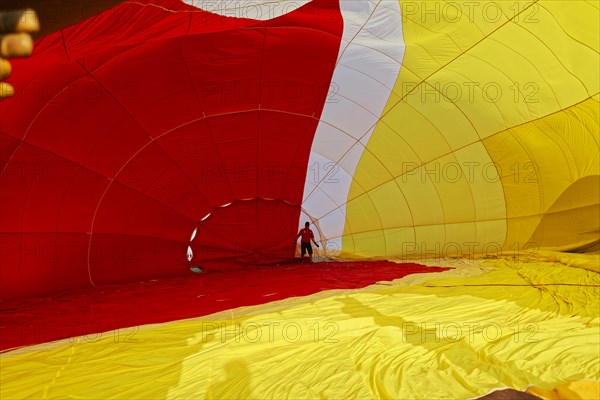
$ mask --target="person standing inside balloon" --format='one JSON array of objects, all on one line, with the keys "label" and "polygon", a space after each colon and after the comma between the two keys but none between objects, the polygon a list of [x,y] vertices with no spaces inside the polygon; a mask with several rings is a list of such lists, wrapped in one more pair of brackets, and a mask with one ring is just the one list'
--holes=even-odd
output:
[{"label": "person standing inside balloon", "polygon": [[313,231],[309,227],[311,223],[307,222],[305,224],[305,228],[301,229],[298,234],[294,242],[294,245],[297,245],[297,241],[301,236],[301,263],[305,262],[304,261],[304,256],[307,252],[309,255],[310,261],[312,264],[312,256],[313,252],[311,244],[311,239],[317,248],[319,245],[315,240]]}]

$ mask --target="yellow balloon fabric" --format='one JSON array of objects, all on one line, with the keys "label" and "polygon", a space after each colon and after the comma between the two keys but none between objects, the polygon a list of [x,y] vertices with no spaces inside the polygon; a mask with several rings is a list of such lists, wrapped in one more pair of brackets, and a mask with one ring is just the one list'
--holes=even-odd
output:
[{"label": "yellow balloon fabric", "polygon": [[0,380],[3,398],[25,397],[46,398],[113,399],[122,398],[404,398],[464,398],[481,396],[496,388],[508,387],[523,390],[530,386],[552,391],[559,384],[584,380],[599,380],[600,279],[597,273],[584,268],[575,268],[556,262],[489,260],[481,263],[455,262],[456,269],[437,274],[412,275],[393,282],[385,282],[360,290],[337,290],[263,305],[232,310],[207,317],[128,329],[72,339],[15,350],[1,355],[2,374]]},{"label": "yellow balloon fabric", "polygon": [[[316,223],[324,254],[348,258],[388,258],[451,265],[456,269],[434,274],[417,274],[355,290],[332,290],[186,320],[128,328],[21,348],[0,354],[0,398],[87,399],[208,399],[239,398],[427,399],[480,397],[495,389],[512,388],[548,399],[563,398],[598,399],[600,374],[600,258],[597,254],[600,241],[600,9],[598,1],[569,0],[481,1],[423,1],[355,2],[347,0],[339,2],[345,25],[339,59],[331,82],[356,82],[356,86],[339,84],[340,102],[326,104],[311,151],[309,173],[318,175],[312,165],[343,169],[333,181],[321,176],[305,188],[301,217]],[[358,82],[360,74],[372,80]]]},{"label": "yellow balloon fabric", "polygon": [[551,400],[570,399],[574,400],[587,399],[596,399],[600,398],[600,382],[596,381],[578,381],[574,382],[569,382],[558,386],[551,390],[546,390],[535,387],[531,387],[527,389],[527,392],[545,400]]},{"label": "yellow balloon fabric", "polygon": [[399,74],[386,106],[359,162],[349,191],[342,254],[348,257],[397,256],[459,256],[536,249],[572,250],[598,242],[600,225],[599,90],[599,7],[596,1],[483,1],[485,2],[400,1],[406,50]]}]

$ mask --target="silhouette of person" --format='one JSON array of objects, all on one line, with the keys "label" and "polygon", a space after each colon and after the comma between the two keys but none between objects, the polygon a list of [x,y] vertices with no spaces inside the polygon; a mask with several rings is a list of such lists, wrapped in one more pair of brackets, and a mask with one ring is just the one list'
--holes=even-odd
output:
[{"label": "silhouette of person", "polygon": [[314,235],[313,231],[309,227],[311,223],[307,222],[305,224],[305,228],[301,229],[298,234],[294,242],[294,246],[297,244],[297,240],[301,237],[301,263],[303,263],[305,254],[308,253],[310,258],[310,262],[312,262],[312,258],[313,250],[311,244],[311,240],[319,248],[319,244],[314,240]]}]

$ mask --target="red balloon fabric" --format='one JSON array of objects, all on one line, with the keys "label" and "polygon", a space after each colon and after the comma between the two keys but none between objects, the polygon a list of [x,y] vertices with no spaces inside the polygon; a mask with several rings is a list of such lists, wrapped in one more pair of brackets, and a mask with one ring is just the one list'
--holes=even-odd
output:
[{"label": "red balloon fabric", "polygon": [[19,299],[0,302],[0,350],[76,336],[87,335],[89,340],[95,340],[101,337],[103,332],[119,329],[119,333],[124,337],[138,329],[140,325],[196,317],[243,306],[257,305],[296,296],[305,296],[325,290],[361,288],[381,281],[388,281],[412,274],[441,272],[449,268],[431,267],[407,263],[401,264],[385,261],[368,261],[364,262],[347,262],[317,263],[310,266],[295,264],[284,264],[274,267],[252,267],[234,271],[226,271],[196,275],[188,271],[190,276],[107,286],[100,288],[90,288],[66,292],[43,298]]},{"label": "red balloon fabric", "polygon": [[[306,170],[312,140],[326,99],[340,45],[343,24],[337,1],[316,0],[284,16],[267,21],[229,18],[205,12],[177,0],[128,2],[38,41],[33,56],[24,62],[17,59],[11,81],[20,95],[0,103],[0,144],[3,173],[1,177],[0,228],[2,243],[1,298],[28,296],[72,288],[188,273],[186,253],[194,228],[202,228],[194,246],[196,260],[208,261],[207,269],[238,268],[255,261],[260,250],[260,261],[274,263],[293,257],[292,241],[297,231]],[[222,257],[226,262],[209,263]]]}]

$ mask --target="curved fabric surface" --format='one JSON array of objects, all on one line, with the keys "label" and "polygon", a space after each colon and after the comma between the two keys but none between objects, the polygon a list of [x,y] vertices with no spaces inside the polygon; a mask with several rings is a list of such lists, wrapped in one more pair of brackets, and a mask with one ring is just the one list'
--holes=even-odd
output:
[{"label": "curved fabric surface", "polygon": [[[599,198],[597,184],[600,175],[599,94],[599,8],[596,1],[539,1],[430,2],[400,1],[405,50],[400,70],[386,105],[375,126],[370,125],[357,135],[373,130],[355,170],[345,209],[342,256],[352,257],[379,255],[398,256],[462,256],[472,254],[491,254],[528,247],[568,250],[599,241]],[[322,220],[333,218],[337,210],[320,215]]]},{"label": "curved fabric surface", "polygon": [[[87,398],[463,398],[481,396],[497,388],[512,388],[542,396],[595,396],[600,373],[600,286],[598,257],[566,255],[560,251],[596,251],[600,242],[600,23],[598,2],[544,0],[503,2],[376,0],[251,1],[135,0],[119,6],[38,41],[32,58],[16,61],[11,81],[19,95],[0,103],[0,185],[0,297],[2,301],[2,348],[41,343],[1,353],[0,397]],[[341,259],[397,257],[403,259],[510,255],[514,257],[463,265],[434,277],[427,273],[385,282],[409,274],[441,269],[383,262],[299,268],[288,263],[295,253],[291,242],[304,220],[312,221],[322,256]],[[188,267],[215,272],[195,277]],[[281,263],[277,270],[258,265]]]},{"label": "curved fabric surface", "polygon": [[[337,1],[316,0],[298,10],[267,21],[231,18],[210,13],[176,0],[151,0],[125,3],[37,42],[33,57],[16,61],[12,81],[19,95],[0,103],[2,154],[1,232],[3,248],[0,287],[3,298],[45,293],[61,289],[188,273],[186,255],[192,232],[204,217],[228,205],[217,222],[202,231],[203,246],[213,250],[210,259],[225,259],[232,253],[240,255],[218,265],[219,269],[243,266],[257,249],[267,249],[266,262],[275,263],[295,256],[291,242],[296,233],[301,207],[304,178],[311,142],[323,107],[339,47],[342,24]],[[248,216],[244,224],[224,223],[232,219],[239,221],[241,212]],[[254,214],[250,205],[261,211]],[[236,244],[231,238],[243,238]]]},{"label": "curved fabric surface", "polygon": [[546,390],[535,387],[531,387],[527,389],[527,393],[533,394],[545,400],[555,400],[568,398],[569,399],[591,399],[600,398],[600,382],[596,381],[577,381],[573,382],[569,382],[558,386],[550,390]]},{"label": "curved fabric surface", "polygon": [[63,398],[76,394],[80,398],[134,398],[463,398],[481,396],[494,389],[508,387],[523,391],[530,385],[549,392],[561,383],[600,379],[600,368],[597,357],[600,348],[599,323],[599,279],[597,273],[552,262],[520,262],[497,260],[475,266],[463,265],[432,278],[429,274],[413,276],[359,290],[326,292],[305,297],[220,313],[210,317],[142,327],[138,332],[111,332],[91,338],[77,338],[1,354],[3,397],[30,397]]},{"label": "curved fabric surface", "polygon": [[600,395],[600,381],[582,380],[580,381],[575,381],[562,384],[551,390],[546,390],[531,386],[525,390],[521,391],[509,388],[503,389],[496,389],[484,396],[476,398],[482,400],[501,400],[505,399],[518,400],[547,400],[570,399],[574,400],[591,399],[597,399]]},{"label": "curved fabric surface", "polygon": [[311,149],[304,188],[302,220],[310,220],[317,224],[321,238],[326,238],[326,248],[328,256],[339,256],[342,244],[341,238],[346,221],[346,206],[355,171],[375,126],[383,112],[399,72],[405,50],[402,15],[399,1],[381,1],[377,2],[341,0],[340,7],[344,22],[341,46],[328,94]]},{"label": "curved fabric surface", "polygon": [[0,351],[8,349],[66,338],[87,335],[94,337],[96,333],[119,329],[132,331],[142,325],[197,317],[235,308],[260,304],[336,289],[349,289],[360,288],[382,281],[390,281],[410,274],[439,272],[446,269],[406,263],[398,264],[387,261],[370,261],[366,262],[350,262],[320,263],[309,266],[296,264],[285,264],[274,267],[252,267],[241,270],[216,273],[207,273],[178,278],[161,279],[70,291],[42,298],[18,299],[3,301],[0,305]]},{"label": "curved fabric surface", "polygon": [[189,263],[211,271],[282,262],[295,256],[291,242],[301,222],[312,220],[326,256],[343,258],[487,255],[526,249],[574,250],[600,242],[599,145],[599,10],[593,1],[442,2],[322,0],[292,2],[143,0],[128,2],[38,41],[32,58],[16,61],[11,82],[20,94],[0,103],[1,184],[0,223],[2,246],[1,298],[21,297],[70,288],[188,273]]}]

